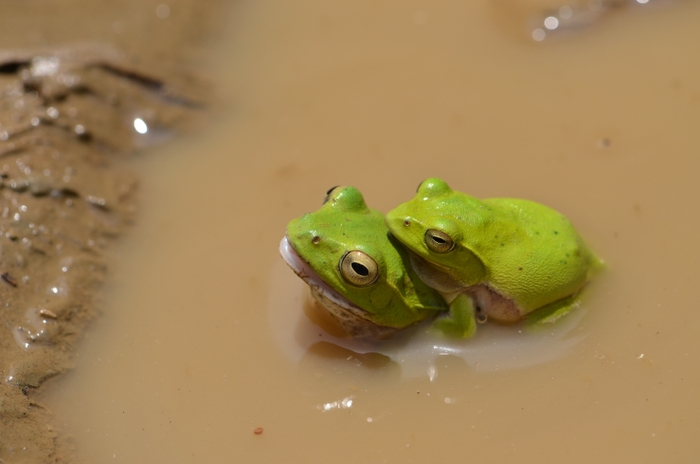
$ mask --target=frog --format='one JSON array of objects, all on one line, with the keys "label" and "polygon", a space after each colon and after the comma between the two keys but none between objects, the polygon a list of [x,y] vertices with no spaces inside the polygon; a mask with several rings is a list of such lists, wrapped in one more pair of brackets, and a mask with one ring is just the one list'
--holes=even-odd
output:
[{"label": "frog", "polygon": [[321,207],[289,222],[284,238],[280,241],[280,254],[293,271],[309,286],[312,296],[328,311],[350,338],[384,341],[398,332],[444,312],[449,308],[440,293],[422,281],[410,265],[408,252],[389,232],[384,216],[380,211],[368,207],[360,191],[352,186],[338,186],[329,190]]},{"label": "frog", "polygon": [[409,250],[411,266],[425,283],[439,291],[450,305],[459,305],[461,318],[452,322],[456,334],[463,323],[470,329],[461,332],[466,337],[474,334],[474,323],[490,321],[502,324],[515,324],[524,321],[530,326],[555,322],[579,305],[581,290],[595,272],[604,266],[602,261],[590,250],[572,224],[564,215],[549,207],[533,201],[514,198],[499,198],[479,199],[467,194],[452,190],[446,182],[438,178],[429,178],[421,183],[414,198],[386,213],[387,224],[393,236]]}]

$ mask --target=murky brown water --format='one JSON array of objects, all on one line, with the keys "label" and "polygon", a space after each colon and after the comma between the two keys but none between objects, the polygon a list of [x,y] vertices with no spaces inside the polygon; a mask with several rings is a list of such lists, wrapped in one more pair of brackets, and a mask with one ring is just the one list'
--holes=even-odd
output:
[{"label": "murky brown water", "polygon": [[[109,284],[105,314],[85,339],[74,371],[58,381],[46,399],[85,462],[459,462],[691,462],[700,451],[698,310],[695,299],[700,221],[697,211],[700,126],[699,2],[679,3],[667,9],[618,15],[577,36],[537,45],[504,25],[511,12],[486,1],[444,5],[420,2],[379,6],[374,2],[240,2],[220,53],[220,119],[201,137],[170,146],[137,163],[144,179],[140,221],[118,249],[119,263]],[[370,205],[384,211],[412,197],[418,182],[429,176],[442,176],[455,188],[477,196],[517,196],[543,202],[567,214],[611,269],[591,284],[581,318],[565,338],[575,343],[549,345],[554,354],[516,367],[507,361],[523,353],[494,354],[507,340],[501,329],[478,334],[479,359],[463,355],[436,356],[431,377],[419,360],[359,354],[302,338],[301,283],[277,256],[277,245],[290,219],[318,207],[327,188],[343,183],[359,187]]]}]

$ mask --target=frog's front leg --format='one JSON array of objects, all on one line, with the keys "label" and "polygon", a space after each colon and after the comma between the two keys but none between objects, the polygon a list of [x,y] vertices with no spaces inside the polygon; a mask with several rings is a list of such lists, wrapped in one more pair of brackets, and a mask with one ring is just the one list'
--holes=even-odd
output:
[{"label": "frog's front leg", "polygon": [[476,310],[473,301],[468,295],[461,293],[450,304],[449,313],[440,316],[434,321],[433,326],[447,336],[455,338],[470,338],[476,333]]},{"label": "frog's front leg", "polygon": [[533,312],[527,317],[526,322],[529,325],[538,325],[552,323],[556,321],[574,309],[579,306],[579,294],[563,298],[538,309]]}]

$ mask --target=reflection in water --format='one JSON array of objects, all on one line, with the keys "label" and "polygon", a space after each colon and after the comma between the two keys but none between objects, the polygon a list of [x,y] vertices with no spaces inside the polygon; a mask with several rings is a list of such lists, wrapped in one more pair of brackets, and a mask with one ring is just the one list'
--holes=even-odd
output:
[{"label": "reflection in water", "polygon": [[353,401],[355,398],[353,394],[340,400],[326,403],[322,404],[317,407],[320,410],[325,412],[337,409],[348,409],[352,407]]},{"label": "reflection in water", "polygon": [[12,331],[15,341],[19,347],[25,350],[33,349],[38,345],[45,345],[49,343],[50,339],[49,328],[55,329],[55,324],[56,314],[49,310],[45,309],[29,308],[25,314],[26,322],[26,326],[15,326]]},{"label": "reflection in water", "polygon": [[530,22],[531,38],[539,42],[562,33],[567,33],[586,28],[593,25],[613,11],[649,5],[656,5],[660,3],[658,0],[650,2],[650,0],[588,0],[564,5],[554,10],[549,10],[536,14]]},{"label": "reflection in water", "polygon": [[466,340],[438,338],[429,329],[430,321],[405,330],[387,341],[375,342],[345,338],[322,312],[309,309],[316,307],[307,287],[281,261],[273,267],[270,286],[271,292],[268,308],[269,320],[275,336],[283,351],[294,360],[298,361],[309,353],[341,359],[355,357],[369,368],[385,367],[392,362],[399,366],[403,377],[415,377],[427,375],[433,381],[437,376],[435,365],[437,357],[450,356],[459,358],[474,369],[480,371],[489,371],[519,368],[540,364],[560,357],[586,336],[577,330],[578,323],[584,316],[586,308],[579,308],[556,324],[534,330],[520,326],[508,327],[489,324],[482,327],[474,338]]},{"label": "reflection in water", "polygon": [[146,123],[143,119],[139,118],[135,118],[133,122],[134,129],[140,134],[146,134],[148,131],[148,127]]}]

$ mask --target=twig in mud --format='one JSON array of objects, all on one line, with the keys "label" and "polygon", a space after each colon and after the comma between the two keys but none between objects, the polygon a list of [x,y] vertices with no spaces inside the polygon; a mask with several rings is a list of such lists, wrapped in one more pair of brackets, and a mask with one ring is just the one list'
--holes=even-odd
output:
[{"label": "twig in mud", "polygon": [[13,287],[17,287],[17,281],[7,272],[5,272],[0,275],[2,279]]}]

